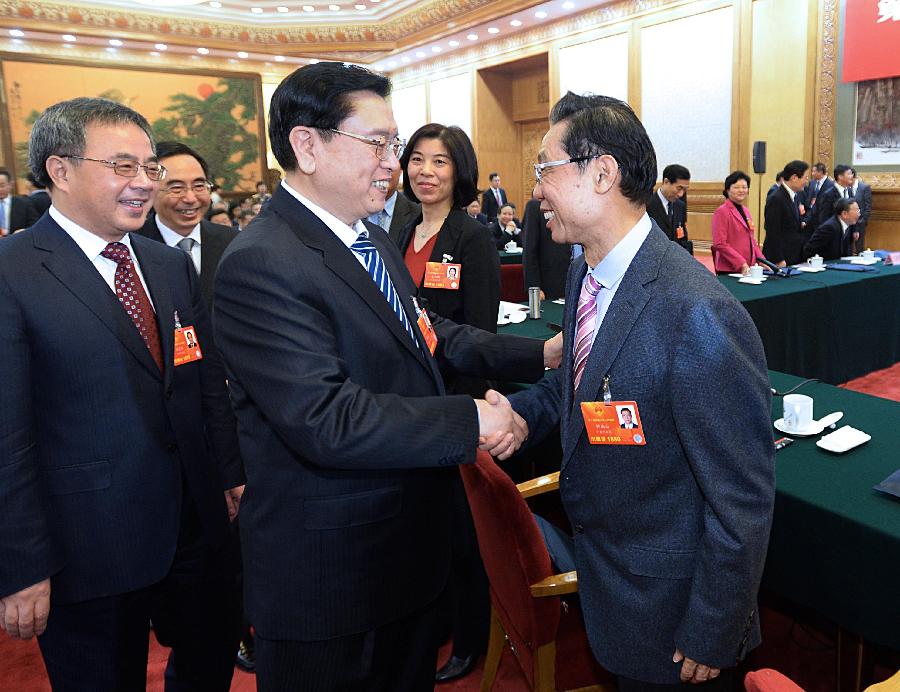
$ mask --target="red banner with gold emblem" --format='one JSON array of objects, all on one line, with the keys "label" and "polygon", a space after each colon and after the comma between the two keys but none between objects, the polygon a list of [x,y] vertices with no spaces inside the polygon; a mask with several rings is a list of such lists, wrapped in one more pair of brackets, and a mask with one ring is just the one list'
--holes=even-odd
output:
[{"label": "red banner with gold emblem", "polygon": [[844,45],[842,78],[843,82],[855,82],[890,77],[900,76],[900,0],[846,0],[844,27]]}]

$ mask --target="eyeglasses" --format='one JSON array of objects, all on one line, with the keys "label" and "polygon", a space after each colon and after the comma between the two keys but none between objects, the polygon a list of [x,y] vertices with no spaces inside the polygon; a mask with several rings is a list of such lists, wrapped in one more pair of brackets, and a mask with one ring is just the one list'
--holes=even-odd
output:
[{"label": "eyeglasses", "polygon": [[533,164],[534,167],[536,183],[540,185],[545,170],[568,164],[581,162],[600,157],[599,153],[598,155],[581,156],[567,159]]},{"label": "eyeglasses", "polygon": [[329,128],[329,131],[359,140],[375,147],[375,156],[379,159],[383,161],[387,159],[387,153],[389,149],[397,159],[402,155],[406,144],[405,140],[398,137],[389,142],[385,136],[371,137],[348,132],[333,128]]},{"label": "eyeglasses", "polygon": [[197,195],[208,194],[211,190],[214,184],[209,181],[196,181],[188,185],[177,183],[172,184],[165,188],[159,191],[164,192],[177,197],[184,196],[189,190]]},{"label": "eyeglasses", "polygon": [[142,164],[136,161],[128,160],[121,160],[111,161],[73,155],[62,155],[61,158],[65,158],[98,162],[107,167],[112,168],[115,174],[124,177],[133,178],[138,176],[140,169],[143,168],[148,178],[153,181],[159,181],[165,178],[167,170],[163,165],[155,162],[147,164]]}]

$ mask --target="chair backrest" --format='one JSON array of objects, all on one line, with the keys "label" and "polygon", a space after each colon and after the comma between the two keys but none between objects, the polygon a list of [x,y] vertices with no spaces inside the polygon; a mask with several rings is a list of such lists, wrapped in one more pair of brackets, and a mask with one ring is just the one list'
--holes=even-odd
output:
[{"label": "chair backrest", "polygon": [[554,574],[544,540],[528,506],[510,477],[497,466],[489,454],[479,451],[476,463],[460,467],[476,530],[480,551],[489,580],[493,605],[507,634],[515,647],[524,672],[531,677],[533,653],[537,648],[554,640],[559,626],[561,601],[558,597],[535,598],[531,595],[530,585]]},{"label": "chair backrest", "polygon": [[501,266],[501,299],[510,302],[523,302],[527,297],[524,282],[523,264],[505,264]]},{"label": "chair backrest", "polygon": [[744,682],[745,692],[804,692],[802,688],[797,685],[785,675],[773,669],[766,668],[747,673]]}]

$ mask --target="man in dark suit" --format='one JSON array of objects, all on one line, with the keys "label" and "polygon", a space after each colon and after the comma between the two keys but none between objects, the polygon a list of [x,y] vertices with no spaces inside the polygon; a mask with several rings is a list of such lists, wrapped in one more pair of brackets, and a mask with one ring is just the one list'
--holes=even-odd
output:
[{"label": "man in dark suit", "polygon": [[846,255],[852,254],[852,249],[859,237],[856,228],[860,214],[860,207],[856,200],[852,197],[838,199],[834,205],[834,215],[818,227],[804,247],[802,258],[806,259],[815,255],[819,255],[825,260],[831,260],[838,259]]},{"label": "man in dark suit", "polygon": [[295,70],[272,94],[268,136],[286,176],[261,214],[227,249],[216,276],[214,324],[240,426],[241,448],[248,475],[248,493],[241,511],[246,609],[256,629],[257,679],[260,690],[348,689],[397,691],[433,689],[440,635],[434,614],[448,577],[451,520],[449,475],[457,464],[473,461],[478,443],[505,459],[522,438],[522,426],[500,394],[488,392],[486,402],[466,396],[445,396],[439,367],[477,377],[540,377],[543,365],[541,342],[494,335],[430,316],[434,334],[413,298],[417,291],[394,242],[364,219],[381,209],[402,147],[389,103],[390,83],[385,77],[346,63],[322,62]]},{"label": "man in dark suit", "polygon": [[496,220],[503,205],[507,204],[508,200],[505,189],[501,188],[500,174],[496,172],[492,172],[489,176],[489,188],[485,190],[482,196],[482,211],[487,218],[489,224]]},{"label": "man in dark suit", "polygon": [[783,170],[783,178],[780,188],[766,198],[764,217],[766,234],[762,251],[767,259],[781,267],[801,261],[804,239],[801,230],[801,218],[797,196],[804,186],[808,178],[809,165],[806,161],[794,160],[787,164]]},{"label": "man in dark suit", "polygon": [[368,220],[386,231],[391,239],[396,243],[399,239],[402,231],[410,220],[414,219],[421,213],[419,204],[413,202],[398,190],[399,177],[401,172],[399,168],[392,172],[392,176],[388,191],[384,209],[380,212],[370,215]]},{"label": "man in dark suit", "polygon": [[[149,623],[152,619],[158,641],[173,648],[172,689],[228,691],[240,624],[233,534],[228,515],[236,516],[244,478],[222,367],[210,337],[211,329],[195,272],[185,254],[136,235],[164,170],[156,161],[149,123],[137,113],[110,100],[81,98],[48,107],[32,126],[29,157],[33,174],[52,190],[53,205],[36,225],[0,244],[0,405],[5,415],[0,447],[0,585],[4,629],[15,638],[37,635],[53,690],[109,691],[145,689]],[[187,329],[203,353],[177,348]]]},{"label": "man in dark suit", "polygon": [[40,216],[34,208],[27,197],[16,195],[11,195],[12,187],[10,173],[4,169],[0,169],[0,237],[10,235],[15,232],[31,226]]},{"label": "man in dark suit", "polygon": [[571,257],[571,246],[566,243],[557,243],[553,241],[538,200],[532,199],[526,203],[523,217],[524,251],[523,262],[525,285],[529,287],[538,286],[541,290],[541,299],[554,300],[564,296],[567,271]]},{"label": "man in dark suit", "polygon": [[849,165],[839,164],[834,167],[834,182],[832,186],[819,193],[815,213],[815,224],[811,231],[827,221],[834,213],[835,204],[838,199],[851,197],[854,177],[853,170]]},{"label": "man in dark suit", "polygon": [[855,227],[858,237],[851,248],[851,254],[855,254],[867,248],[866,243],[865,236],[868,220],[870,219],[872,208],[872,188],[857,176],[855,169],[851,169],[853,173],[853,185],[851,191],[851,196],[857,200],[860,210],[860,215]]},{"label": "man in dark suit", "polygon": [[239,233],[232,228],[210,222],[204,218],[211,203],[210,191],[212,186],[206,161],[200,154],[183,143],[169,141],[157,143],[157,158],[167,169],[167,177],[160,185],[153,202],[153,213],[149,214],[140,234],[184,251],[191,256],[192,262],[200,277],[201,291],[208,309],[212,306],[214,275],[220,259],[226,247]]},{"label": "man in dark suit", "polygon": [[481,203],[476,197],[466,208],[467,214],[480,223],[485,226],[489,225],[486,215],[481,212]]},{"label": "man in dark suit", "polygon": [[650,216],[666,234],[668,238],[685,248],[692,254],[693,247],[688,238],[687,227],[687,209],[684,198],[690,187],[690,171],[685,167],[678,164],[670,164],[664,169],[662,182],[647,206],[647,212]]},{"label": "man in dark suit", "polygon": [[830,189],[834,187],[834,182],[827,174],[827,170],[824,164],[818,161],[811,167],[810,180],[798,196],[804,209],[801,221],[803,236],[808,239],[816,228],[816,201],[821,197],[828,195]]},{"label": "man in dark suit", "polygon": [[[698,689],[731,689],[729,671],[760,639],[756,597],[766,555],[774,498],[774,454],[770,424],[771,397],[762,342],[745,310],[708,271],[673,244],[644,211],[652,195],[657,163],[648,135],[628,105],[611,97],[568,94],[554,106],[538,157],[541,162],[556,162],[555,171],[542,170],[535,191],[555,240],[583,244],[584,254],[570,268],[564,323],[563,366],[509,400],[528,423],[530,445],[559,426],[562,445],[561,498],[573,527],[580,599],[592,651],[602,665],[617,676],[618,690],[682,690],[681,682],[705,682]],[[640,428],[625,432],[615,413],[624,406],[632,410]]]},{"label": "man in dark suit", "polygon": [[38,218],[50,207],[51,203],[49,193],[35,177],[30,171],[26,177],[33,190],[28,194],[28,199],[35,211]]}]

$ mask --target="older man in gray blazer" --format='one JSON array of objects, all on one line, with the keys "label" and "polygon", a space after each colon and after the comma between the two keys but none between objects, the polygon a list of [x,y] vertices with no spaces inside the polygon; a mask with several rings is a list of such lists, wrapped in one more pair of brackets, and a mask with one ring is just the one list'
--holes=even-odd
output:
[{"label": "older man in gray blazer", "polygon": [[[568,276],[563,367],[509,400],[528,423],[531,443],[540,440],[558,424],[562,440],[561,496],[574,530],[575,560],[588,635],[595,658],[618,678],[619,690],[680,688],[682,682],[702,683],[701,690],[729,689],[730,669],[760,640],[756,599],[767,547],[774,497],[773,437],[770,426],[770,392],[762,343],[747,313],[707,270],[670,242],[644,211],[656,174],[655,154],[644,128],[627,105],[612,98],[569,94],[556,104],[539,155],[535,191],[555,242],[582,243],[585,255],[572,263]],[[617,413],[628,407],[637,426],[623,430]]]}]

